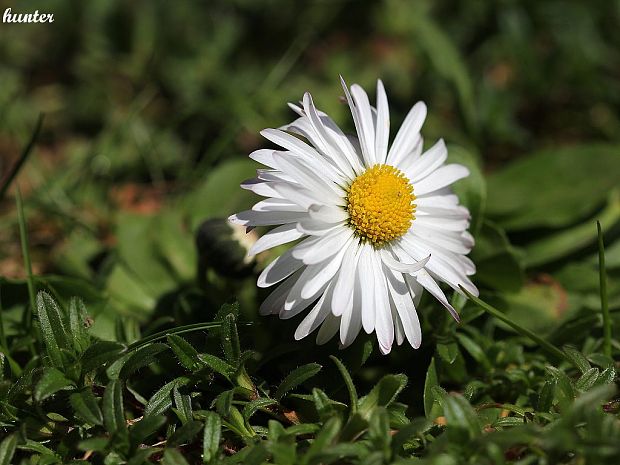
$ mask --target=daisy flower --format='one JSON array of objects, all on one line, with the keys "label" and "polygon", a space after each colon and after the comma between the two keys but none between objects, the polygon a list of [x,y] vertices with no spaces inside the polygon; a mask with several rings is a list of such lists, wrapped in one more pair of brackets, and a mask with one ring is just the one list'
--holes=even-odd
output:
[{"label": "daisy flower", "polygon": [[387,98],[382,81],[377,81],[377,108],[370,105],[366,92],[356,83],[350,89],[341,78],[344,91],[356,130],[356,136],[346,135],[329,116],[317,109],[310,94],[306,92],[300,106],[289,104],[300,118],[279,129],[266,129],[260,133],[282,150],[261,149],[249,156],[269,169],[258,169],[256,178],[247,181],[240,186],[266,198],[249,210],[230,216],[231,222],[251,228],[258,226],[275,226],[255,243],[248,254],[253,255],[283,244],[300,241],[267,266],[258,277],[258,287],[277,286],[260,307],[261,314],[277,314],[285,320],[309,309],[294,334],[297,341],[319,328],[316,340],[321,345],[338,333],[342,348],[350,345],[362,329],[369,334],[375,331],[381,353],[388,354],[395,340],[400,345],[406,339],[415,349],[421,345],[421,329],[416,309],[423,290],[427,289],[458,321],[458,315],[437,282],[443,282],[460,293],[459,284],[476,296],[479,292],[468,276],[475,274],[475,265],[467,256],[475,242],[468,231],[470,214],[448,187],[470,173],[463,165],[446,164],[447,150],[442,139],[422,154],[423,140],[419,132],[426,116],[426,105],[419,101],[411,109],[390,146],[389,142],[390,124]]}]

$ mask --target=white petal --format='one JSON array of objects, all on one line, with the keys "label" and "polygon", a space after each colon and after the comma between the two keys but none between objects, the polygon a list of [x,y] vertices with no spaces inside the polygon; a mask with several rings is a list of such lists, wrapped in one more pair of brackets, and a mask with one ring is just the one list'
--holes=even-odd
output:
[{"label": "white petal", "polygon": [[402,274],[386,270],[386,274],[389,292],[402,324],[407,339],[413,348],[417,349],[421,346],[422,335],[419,320],[412,296]]},{"label": "white petal", "polygon": [[318,264],[339,253],[343,253],[345,249],[353,239],[354,235],[352,230],[348,228],[342,228],[344,229],[336,230],[334,234],[321,237],[314,247],[301,253],[293,254],[296,258],[300,258],[306,265]]},{"label": "white petal", "polygon": [[344,209],[335,206],[325,205],[313,205],[309,207],[308,212],[310,218],[317,220],[323,221],[329,223],[337,223],[342,222],[348,219],[349,217],[348,213]]},{"label": "white petal", "polygon": [[316,236],[322,236],[330,232],[333,232],[336,228],[340,229],[346,227],[345,222],[333,223],[327,223],[323,221],[310,218],[308,218],[297,223],[297,229],[305,234]]},{"label": "white petal", "polygon": [[329,313],[326,317],[317,335],[316,342],[318,345],[322,345],[329,341],[338,332],[340,325],[340,318],[333,315],[334,314]]},{"label": "white petal", "polygon": [[272,187],[273,183],[263,181],[257,178],[255,178],[244,181],[240,186],[242,189],[249,190],[253,192],[258,195],[266,197],[283,198],[282,196],[275,191]]},{"label": "white petal", "polygon": [[280,245],[294,241],[304,236],[304,233],[297,230],[296,224],[286,224],[275,228],[265,234],[257,240],[248,252],[248,256],[253,256],[264,251]]},{"label": "white petal", "polygon": [[321,177],[317,172],[312,170],[299,159],[275,154],[274,156],[284,172],[292,177],[304,187],[311,191],[325,203],[338,204],[344,196],[344,191],[332,182]]},{"label": "white petal", "polygon": [[287,279],[274,290],[263,302],[260,306],[259,311],[260,315],[278,314],[281,310],[283,308],[286,297],[296,282],[301,273],[297,272]]},{"label": "white petal", "polygon": [[464,166],[456,164],[452,164],[450,165],[446,165],[436,170],[424,179],[414,185],[414,193],[417,195],[422,195],[436,191],[452,184],[458,180],[468,176],[470,171]]},{"label": "white petal", "polygon": [[349,228],[337,228],[323,236],[315,236],[308,239],[296,246],[293,250],[293,257],[303,261],[306,264],[311,264],[319,263],[339,251],[334,249],[334,244],[344,244],[353,233]]},{"label": "white petal", "polygon": [[374,295],[375,283],[375,279],[372,265],[370,255],[372,251],[368,245],[364,244],[360,254],[359,264],[357,269],[362,288],[361,299],[362,322],[365,333],[369,334],[373,332],[375,323],[375,299]]},{"label": "white petal", "polygon": [[308,217],[307,212],[291,211],[276,211],[258,212],[250,210],[247,210],[230,216],[229,219],[232,223],[244,226],[267,226],[278,225],[288,223],[295,223]]},{"label": "white petal", "polygon": [[356,174],[360,174],[363,170],[362,161],[360,155],[359,142],[356,138],[353,143],[345,133],[340,129],[336,124],[327,114],[317,110],[321,121],[323,124],[326,130],[331,136],[332,140],[336,143],[340,151],[344,154],[353,170]]},{"label": "white petal", "polygon": [[338,149],[337,144],[332,138],[325,128],[315,107],[310,94],[306,92],[303,99],[304,110],[310,121],[320,147],[325,154],[329,156],[338,167],[342,173],[350,179],[356,176],[350,164],[343,152]]},{"label": "white petal", "polygon": [[281,182],[292,183],[298,186],[299,185],[292,177],[277,170],[257,169],[257,178],[260,180],[270,182]]},{"label": "white petal", "polygon": [[331,303],[331,308],[334,315],[339,316],[352,308],[352,300],[357,265],[359,260],[360,248],[358,240],[353,240],[346,250],[344,255],[339,273],[335,283],[333,297]]},{"label": "white petal", "polygon": [[314,192],[301,186],[283,182],[272,183],[272,188],[285,199],[293,202],[300,206],[307,211],[309,207],[314,204],[321,203],[321,198]]},{"label": "white petal", "polygon": [[406,263],[400,262],[393,258],[390,252],[384,249],[380,249],[380,256],[383,263],[389,268],[395,271],[408,274],[414,273],[419,270],[423,268],[430,259],[430,255],[427,257],[414,263]]},{"label": "white petal", "polygon": [[362,296],[361,283],[359,275],[354,269],[353,272],[348,278],[354,281],[354,285],[351,300],[351,305],[348,304],[341,316],[340,325],[340,338],[343,349],[351,344],[352,344],[359,333],[362,326],[361,300]]},{"label": "white petal", "polygon": [[317,150],[296,137],[283,131],[275,129],[265,129],[260,133],[269,140],[291,151],[274,151],[273,157],[275,164],[280,171],[286,171],[281,163],[281,158],[290,159],[301,161],[312,168],[315,173],[321,173],[322,177],[333,182],[341,182],[342,178],[342,174],[332,163],[327,161]]},{"label": "white petal", "polygon": [[[321,160],[322,158],[320,154],[314,148],[295,137],[283,131],[269,128],[260,132],[261,135],[272,142],[296,154],[317,160]],[[276,165],[279,166],[278,160],[274,158]]]},{"label": "white petal", "polygon": [[306,316],[299,325],[296,330],[294,336],[297,341],[305,337],[313,331],[325,320],[326,316],[330,314],[329,298],[331,297],[331,287],[328,287],[325,293],[323,293],[311,311]]},{"label": "white petal", "polygon": [[374,124],[371,106],[367,95],[364,89],[356,83],[351,86],[351,94],[356,107],[361,125],[361,133],[358,132],[358,136],[362,144],[362,151],[365,147],[367,153],[365,154],[366,166],[369,167],[377,163],[377,158],[375,154],[375,133]]},{"label": "white petal", "polygon": [[386,282],[381,261],[376,253],[372,255],[373,259],[373,270],[375,278],[375,329],[381,353],[385,355],[390,352],[394,339],[394,325],[392,319]]},{"label": "white petal", "polygon": [[446,146],[442,138],[437,143],[418,158],[408,167],[405,173],[411,182],[415,183],[423,179],[442,165],[446,161],[448,154]]},{"label": "white petal", "polygon": [[430,252],[432,256],[424,268],[430,272],[459,292],[461,292],[458,285],[463,285],[467,290],[475,294],[478,292],[467,276],[468,268],[474,264],[468,259],[462,260],[463,256],[440,250],[439,248],[430,246],[423,245],[413,239],[409,234],[402,238],[403,247],[406,243],[406,252],[415,258],[425,255]]},{"label": "white petal", "polygon": [[420,215],[413,222],[426,227],[436,229],[457,232],[465,231],[470,225],[469,219],[453,218],[449,218],[426,215]]},{"label": "white petal", "polygon": [[400,318],[392,300],[390,298],[390,306],[393,322],[394,320],[395,333],[395,337],[396,343],[400,346],[404,342],[405,336],[403,324]]},{"label": "white petal", "polygon": [[389,139],[390,120],[388,103],[386,93],[382,81],[378,79],[377,84],[377,121],[375,130],[376,134],[375,149],[376,158],[378,163],[383,164],[386,162]]},{"label": "white petal", "polygon": [[461,321],[457,311],[450,304],[442,290],[432,277],[425,270],[421,270],[416,274],[415,278],[407,276],[404,277],[408,282],[414,279],[440,302],[449,312],[456,321]]},{"label": "white petal", "polygon": [[[341,82],[348,104],[350,108],[357,134],[363,161],[366,167],[371,167],[374,163],[374,157],[372,157],[371,150],[374,150],[374,135],[372,139],[368,139],[365,135],[364,129],[364,125],[369,123],[362,123],[362,115],[359,109],[354,102],[348,87],[342,76],[340,76]],[[370,126],[372,126],[372,115],[371,117]]]},{"label": "white petal", "polygon": [[292,250],[290,250],[278,257],[265,268],[259,276],[257,283],[258,287],[268,287],[281,281],[289,276],[302,267],[304,263],[300,260],[296,259],[292,256]]},{"label": "white petal", "polygon": [[253,152],[249,155],[250,158],[264,165],[277,169],[277,166],[273,157],[274,150],[270,149],[260,149]]},{"label": "white petal", "polygon": [[252,208],[253,211],[261,212],[278,211],[289,211],[304,212],[308,209],[300,206],[288,200],[282,199],[273,198],[269,198],[255,204]]},{"label": "white petal", "polygon": [[423,124],[426,117],[427,111],[426,105],[422,102],[417,102],[411,109],[406,117],[397,134],[391,146],[387,159],[387,164],[394,166],[398,166],[404,161],[406,157],[414,148],[418,142],[419,137],[419,132]]},{"label": "white petal", "polygon": [[312,266],[317,268],[318,270],[312,278],[305,281],[301,290],[301,297],[305,299],[311,298],[317,294],[321,288],[336,275],[342,265],[343,258],[348,249],[348,244],[338,250],[338,252],[329,260],[324,263],[320,263]]},{"label": "white petal", "polygon": [[447,195],[432,195],[422,196],[416,197],[415,203],[418,208],[429,207],[449,208],[457,206],[459,202],[459,200],[457,196],[453,194],[449,194]]},{"label": "white petal", "polygon": [[416,212],[416,216],[420,217],[425,216],[432,216],[450,219],[465,219],[469,220],[471,216],[470,215],[469,210],[465,207],[460,205],[449,207],[427,206],[426,205],[418,208]]},{"label": "white petal", "polygon": [[423,225],[417,224],[411,228],[411,233],[415,238],[415,240],[420,240],[427,244],[432,243],[445,249],[458,254],[465,254],[469,253],[473,245],[472,243],[464,239],[458,232],[454,232],[432,229]]},{"label": "white petal", "polygon": [[420,134],[417,142],[414,146],[405,156],[403,160],[399,162],[396,166],[404,173],[408,173],[410,170],[410,166],[418,160],[421,156],[424,144],[424,139]]}]

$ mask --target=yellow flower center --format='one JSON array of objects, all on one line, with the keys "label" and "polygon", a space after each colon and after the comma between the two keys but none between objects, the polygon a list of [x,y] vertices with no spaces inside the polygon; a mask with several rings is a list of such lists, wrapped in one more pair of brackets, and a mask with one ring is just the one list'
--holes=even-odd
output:
[{"label": "yellow flower center", "polygon": [[349,222],[359,236],[369,241],[374,245],[380,245],[400,237],[406,233],[415,217],[415,209],[413,187],[405,175],[395,167],[380,164],[372,167],[354,179],[347,192],[347,210],[349,214]]}]

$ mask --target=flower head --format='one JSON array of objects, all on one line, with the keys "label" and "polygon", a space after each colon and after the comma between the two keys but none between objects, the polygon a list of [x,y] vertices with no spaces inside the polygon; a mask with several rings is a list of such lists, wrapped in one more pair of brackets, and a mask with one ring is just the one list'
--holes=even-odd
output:
[{"label": "flower head", "polygon": [[476,296],[477,289],[468,277],[475,273],[475,266],[467,256],[475,241],[468,232],[470,214],[448,187],[469,174],[465,166],[446,163],[447,149],[442,139],[423,154],[420,130],[426,115],[426,106],[421,101],[414,105],[389,147],[390,124],[387,97],[381,80],[377,84],[377,107],[372,107],[364,90],[358,84],[348,88],[343,79],[342,84],[357,132],[356,138],[345,135],[328,115],[316,109],[310,94],[305,93],[301,106],[290,105],[300,118],[279,129],[266,129],[260,133],[283,150],[256,150],[249,157],[270,168],[258,170],[257,177],[241,185],[266,198],[249,210],[229,217],[232,222],[246,226],[276,226],[257,241],[249,252],[253,255],[285,243],[299,242],[268,265],[257,279],[260,287],[278,285],[261,306],[261,314],[277,314],[285,320],[309,309],[295,332],[295,339],[301,339],[318,328],[317,343],[324,343],[339,332],[341,345],[345,347],[352,343],[362,328],[368,333],[376,332],[381,353],[389,353],[395,340],[400,345],[406,338],[415,349],[421,345],[421,331],[416,309],[423,288],[427,290],[458,320],[458,315],[437,283],[444,282],[458,292],[460,285]]}]

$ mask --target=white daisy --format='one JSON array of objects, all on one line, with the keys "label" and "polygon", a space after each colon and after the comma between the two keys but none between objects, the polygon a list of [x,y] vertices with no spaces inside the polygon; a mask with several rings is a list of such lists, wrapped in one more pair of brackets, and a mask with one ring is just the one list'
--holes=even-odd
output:
[{"label": "white daisy", "polygon": [[260,314],[277,314],[284,320],[310,308],[294,334],[297,341],[318,328],[317,343],[323,344],[339,332],[341,345],[345,347],[352,343],[362,327],[369,334],[375,330],[381,352],[389,353],[395,339],[399,346],[406,338],[415,349],[421,345],[421,329],[416,310],[423,288],[432,294],[458,321],[458,315],[437,283],[442,281],[460,293],[459,284],[476,296],[478,290],[468,277],[475,273],[475,264],[466,256],[475,243],[468,231],[470,214],[448,187],[470,173],[459,164],[446,164],[447,150],[442,139],[424,153],[420,130],[426,116],[426,105],[420,101],[413,106],[388,150],[390,125],[387,97],[381,80],[377,84],[377,107],[372,107],[364,90],[355,84],[350,88],[341,80],[358,137],[346,136],[329,116],[315,108],[311,95],[306,92],[301,106],[289,105],[301,117],[279,129],[266,129],[260,133],[283,150],[258,149],[249,156],[270,169],[258,169],[257,177],[244,183],[242,187],[267,198],[257,203],[252,209],[230,216],[232,222],[246,226],[277,226],[261,237],[250,250],[250,256],[292,241],[301,241],[270,263],[258,277],[258,287],[279,285],[261,305]]}]

